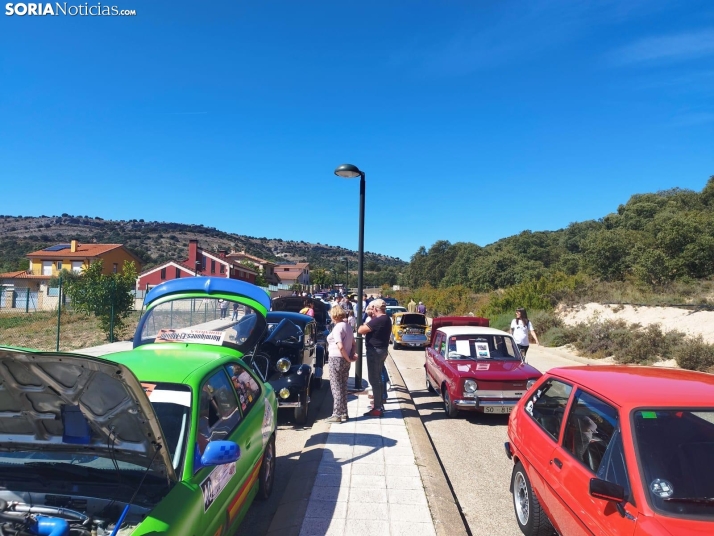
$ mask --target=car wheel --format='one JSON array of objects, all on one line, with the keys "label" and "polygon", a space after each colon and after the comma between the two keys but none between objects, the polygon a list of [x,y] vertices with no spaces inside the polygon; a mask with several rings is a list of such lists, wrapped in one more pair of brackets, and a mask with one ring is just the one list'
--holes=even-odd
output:
[{"label": "car wheel", "polygon": [[549,536],[554,533],[554,529],[541,507],[537,498],[534,494],[522,463],[518,462],[515,466],[512,475],[512,492],[516,519],[520,529],[525,536]]},{"label": "car wheel", "polygon": [[275,436],[273,435],[268,442],[265,449],[259,475],[259,489],[256,498],[260,500],[267,500],[270,496],[272,492],[275,474],[276,461],[275,444]]},{"label": "car wheel", "polygon": [[300,425],[304,425],[307,421],[309,398],[309,390],[306,389],[301,398],[301,402],[300,406],[296,407],[294,412],[294,416],[296,423]]},{"label": "car wheel", "polygon": [[426,379],[425,384],[426,382],[426,388],[428,392],[434,392],[434,389],[430,381],[428,374],[429,373],[425,371],[425,375]]},{"label": "car wheel", "polygon": [[396,350],[400,348],[400,346],[395,339],[393,342],[393,349]]},{"label": "car wheel", "polygon": [[452,418],[456,417],[458,413],[458,408],[452,404],[451,400],[449,395],[448,388],[444,387],[443,398],[444,403],[444,407],[447,417]]}]

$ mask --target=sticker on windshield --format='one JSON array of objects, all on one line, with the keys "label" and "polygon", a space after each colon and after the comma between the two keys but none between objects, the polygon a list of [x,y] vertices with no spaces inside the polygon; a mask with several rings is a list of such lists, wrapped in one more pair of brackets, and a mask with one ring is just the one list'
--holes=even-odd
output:
[{"label": "sticker on windshield", "polygon": [[219,465],[202,481],[200,485],[204,499],[204,512],[206,512],[236,472],[236,462]]},{"label": "sticker on windshield", "polygon": [[667,498],[673,496],[673,489],[672,484],[668,481],[663,479],[657,478],[651,482],[650,487],[650,491],[655,495],[661,498]]},{"label": "sticker on windshield", "polygon": [[225,335],[223,331],[189,330],[160,329],[155,340],[156,343],[175,342],[187,342],[217,345],[222,345]]},{"label": "sticker on windshield", "polygon": [[489,350],[488,343],[482,342],[476,342],[475,345],[476,354],[477,358],[490,358],[490,354]]},{"label": "sticker on windshield", "polygon": [[262,426],[262,435],[263,449],[265,447],[272,434],[273,428],[274,412],[272,406],[266,397],[264,407],[264,416]]}]

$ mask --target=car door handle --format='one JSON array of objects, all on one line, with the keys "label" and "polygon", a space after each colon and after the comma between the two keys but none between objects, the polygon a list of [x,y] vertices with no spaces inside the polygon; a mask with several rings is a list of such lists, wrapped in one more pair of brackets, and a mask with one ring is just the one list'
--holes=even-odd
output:
[{"label": "car door handle", "polygon": [[555,458],[550,461],[551,464],[555,464],[558,468],[558,469],[562,469],[563,464],[562,461],[557,458]]},{"label": "car door handle", "polygon": [[245,446],[246,451],[247,450],[250,449],[252,442],[250,441],[248,441]]}]

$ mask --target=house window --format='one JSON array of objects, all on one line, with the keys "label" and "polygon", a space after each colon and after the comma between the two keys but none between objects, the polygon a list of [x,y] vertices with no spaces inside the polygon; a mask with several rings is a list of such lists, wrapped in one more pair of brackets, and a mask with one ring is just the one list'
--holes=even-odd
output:
[{"label": "house window", "polygon": [[211,273],[214,274],[215,272],[215,261],[213,260],[211,260]]},{"label": "house window", "polygon": [[117,273],[118,271],[118,265],[117,263],[113,263],[113,273]]},{"label": "house window", "polygon": [[220,267],[220,273],[223,274],[225,273],[225,265],[221,264]]},{"label": "house window", "polygon": [[56,269],[57,271],[61,271],[62,267],[62,261],[57,261],[56,264]]},{"label": "house window", "polygon": [[165,280],[166,278],[166,268],[162,268],[160,272],[160,276],[161,280]]},{"label": "house window", "polygon": [[177,279],[181,277],[181,272],[180,268],[177,267],[175,270],[175,278]]},{"label": "house window", "polygon": [[83,262],[81,261],[73,261],[71,262],[71,266],[72,272],[76,273],[81,272],[83,266]]},{"label": "house window", "polygon": [[52,274],[52,269],[53,265],[52,261],[42,261],[42,275],[47,275],[51,276]]}]

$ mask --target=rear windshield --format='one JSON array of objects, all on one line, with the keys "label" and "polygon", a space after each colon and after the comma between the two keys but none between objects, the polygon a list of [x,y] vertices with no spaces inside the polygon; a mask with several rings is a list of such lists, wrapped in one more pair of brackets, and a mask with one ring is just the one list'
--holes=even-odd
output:
[{"label": "rear windshield", "polygon": [[144,314],[139,326],[140,344],[177,342],[183,343],[206,344],[231,347],[245,353],[261,335],[265,326],[264,317],[247,305],[228,299],[212,297],[202,298],[180,298],[157,305]]},{"label": "rear windshield", "polygon": [[447,359],[491,359],[498,358],[505,359],[520,358],[520,355],[512,338],[508,335],[456,335],[448,338]]},{"label": "rear windshield", "polygon": [[637,453],[643,485],[651,505],[664,514],[679,517],[697,517],[714,518],[714,408],[700,409],[656,409],[635,411],[633,418]]}]

